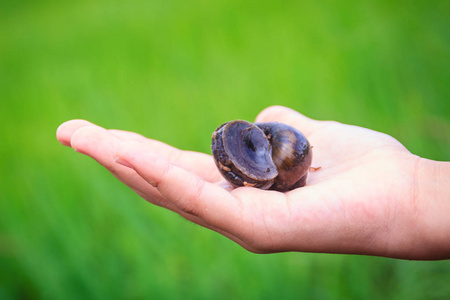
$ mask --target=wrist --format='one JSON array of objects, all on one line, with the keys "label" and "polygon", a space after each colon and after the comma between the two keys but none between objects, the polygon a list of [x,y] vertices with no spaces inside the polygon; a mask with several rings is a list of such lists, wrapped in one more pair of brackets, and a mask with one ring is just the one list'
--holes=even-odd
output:
[{"label": "wrist", "polygon": [[418,240],[416,244],[418,255],[424,259],[450,259],[450,162],[442,162],[434,161],[422,158],[419,158],[415,170],[415,186],[414,201],[417,211],[417,218]]}]

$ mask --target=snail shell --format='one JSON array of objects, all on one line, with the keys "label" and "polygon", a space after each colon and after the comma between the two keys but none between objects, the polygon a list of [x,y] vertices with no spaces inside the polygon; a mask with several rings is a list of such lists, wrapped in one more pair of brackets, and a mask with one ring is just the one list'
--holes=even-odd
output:
[{"label": "snail shell", "polygon": [[308,171],[311,165],[312,153],[309,143],[302,133],[287,125],[275,122],[259,123],[254,124],[243,120],[237,120],[223,123],[213,132],[211,148],[215,162],[222,175],[235,187],[244,186],[249,186],[264,189],[270,189],[285,192],[305,185]]}]

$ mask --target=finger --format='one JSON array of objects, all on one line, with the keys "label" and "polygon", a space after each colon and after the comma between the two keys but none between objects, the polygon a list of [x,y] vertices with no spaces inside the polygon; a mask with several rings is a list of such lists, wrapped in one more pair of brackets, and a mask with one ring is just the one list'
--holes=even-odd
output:
[{"label": "finger", "polygon": [[307,136],[311,135],[315,131],[320,128],[324,126],[325,121],[320,121],[309,118],[296,111],[286,107],[282,106],[272,106],[263,110],[256,118],[256,122],[281,122],[296,128],[300,131]]},{"label": "finger", "polygon": [[[215,165],[211,156],[202,153],[187,151],[182,151],[159,141],[148,139],[141,135],[136,133],[118,130],[109,130],[110,133],[123,141],[133,140],[145,143],[147,146],[165,156],[173,163],[196,173],[209,182],[215,182],[221,180],[222,178]],[[64,123],[57,128],[57,138],[64,146],[71,146],[71,139],[73,134],[80,128],[88,126],[98,126],[86,120],[72,120]],[[83,148],[77,147],[77,151],[81,152]]]},{"label": "finger", "polygon": [[[166,208],[201,226],[211,229],[223,235],[239,244],[243,247],[250,251],[260,252],[240,238],[226,231],[207,223],[200,218],[191,214],[184,212],[169,202],[152,186],[133,170],[128,167],[122,166],[118,164],[114,161],[115,157],[113,149],[117,148],[118,143],[122,142],[118,137],[110,134],[111,132],[89,122],[84,120],[73,120],[65,123],[60,126],[57,131],[57,137],[59,141],[65,145],[74,147],[79,152],[87,155],[93,158],[109,170],[112,174],[131,188],[143,198],[152,203]],[[132,137],[136,140],[144,140],[145,138],[137,134],[129,132],[122,132],[121,137],[123,139]],[[168,150],[161,147],[160,151]]]},{"label": "finger", "polygon": [[120,165],[115,162],[115,150],[121,141],[117,138],[113,136],[105,129],[95,125],[88,125],[80,128],[73,133],[71,137],[70,144],[79,152],[91,157],[110,171],[114,176],[127,185],[148,201],[159,206],[162,206],[170,209],[171,204],[166,201],[155,188],[151,186],[135,172],[129,168]]},{"label": "finger", "polygon": [[71,146],[70,141],[73,134],[76,131],[80,128],[86,126],[95,125],[85,120],[71,120],[64,123],[59,126],[56,133],[57,139],[62,144],[66,146]]},{"label": "finger", "polygon": [[195,174],[174,165],[158,154],[144,149],[140,144],[130,142],[128,143],[123,143],[117,151],[117,162],[130,166],[143,178],[153,186],[157,188],[161,194],[178,208],[185,213],[199,218],[210,225],[230,233],[237,232],[242,222],[242,207],[240,202],[228,192],[222,188],[214,184],[205,181]]},{"label": "finger", "polygon": [[[117,168],[117,166],[113,160],[113,156],[110,150],[114,147],[115,141],[108,135],[106,130],[92,123],[85,120],[70,120],[59,126],[57,130],[57,139],[64,145],[73,147],[79,152],[90,156],[96,160],[122,181],[129,184],[131,180],[128,177],[133,175],[128,168]],[[141,178],[135,174],[134,176],[144,183]],[[132,188],[141,190],[138,187],[133,185]]]},{"label": "finger", "polygon": [[208,182],[216,182],[223,179],[218,170],[211,155],[208,155],[203,153],[191,151],[186,151],[178,149],[162,142],[150,139],[136,133],[118,130],[110,130],[111,133],[123,141],[136,141],[142,144],[143,147],[148,151],[154,151],[168,160],[173,164],[196,174]]},{"label": "finger", "polygon": [[[105,167],[115,176],[131,188],[146,200],[156,205],[161,206],[181,215],[190,221],[218,232],[245,247],[245,243],[238,238],[228,233],[207,224],[198,217],[185,213],[168,201],[159,193],[157,189],[152,186],[134,171],[128,167],[115,163],[115,150],[121,142],[117,137],[111,135],[109,131],[88,122],[76,122],[80,125],[87,125],[79,127],[77,131],[73,132],[70,142],[77,151],[85,154],[93,158]],[[77,126],[71,126],[72,129]]]}]

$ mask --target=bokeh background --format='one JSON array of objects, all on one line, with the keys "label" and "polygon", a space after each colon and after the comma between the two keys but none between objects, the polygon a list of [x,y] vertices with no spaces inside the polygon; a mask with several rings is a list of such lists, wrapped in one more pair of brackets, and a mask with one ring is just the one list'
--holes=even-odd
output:
[{"label": "bokeh background", "polygon": [[448,1],[331,1],[137,0],[81,1],[0,1],[0,299],[232,299],[448,299],[450,295],[450,261],[416,262],[362,256],[295,253],[260,255],[249,253],[220,235],[192,224],[172,213],[148,204],[130,191],[92,160],[60,145],[54,137],[58,124],[73,118],[87,119],[104,127],[131,130],[178,147],[209,153],[210,134],[220,123],[237,118],[252,120],[265,107],[276,104],[289,106],[313,118],[333,120],[366,127],[393,135],[415,154],[435,160],[450,160],[450,6]]}]

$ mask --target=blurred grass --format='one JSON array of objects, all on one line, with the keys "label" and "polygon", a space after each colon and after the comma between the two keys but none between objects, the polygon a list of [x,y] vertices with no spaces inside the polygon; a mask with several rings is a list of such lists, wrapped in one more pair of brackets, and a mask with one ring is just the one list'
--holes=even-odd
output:
[{"label": "blurred grass", "polygon": [[450,297],[450,262],[412,262],[372,257],[295,253],[253,255],[219,235],[191,224],[175,215],[150,205],[133,194],[94,162],[59,145],[54,138],[57,126],[68,119],[83,118],[107,127],[131,130],[185,149],[208,152],[211,132],[224,121],[239,118],[252,120],[262,108],[275,104],[287,105],[313,118],[330,119],[371,128],[394,136],[415,154],[437,160],[450,160],[450,60],[449,3],[445,1],[324,1],[320,2],[276,1],[120,1],[0,1],[0,121],[2,142],[0,153],[0,298],[48,299],[199,298],[237,298],[378,299],[382,297],[401,299],[444,299]]}]

